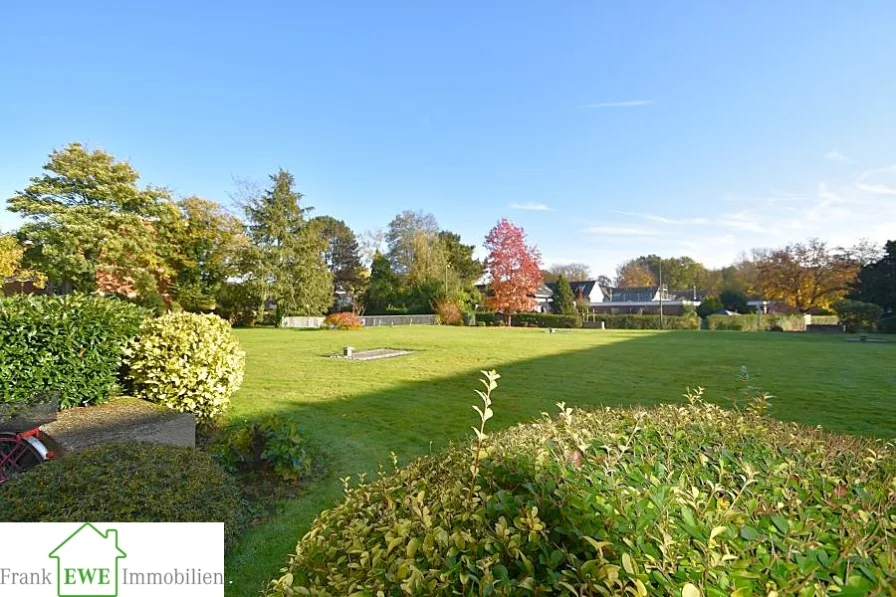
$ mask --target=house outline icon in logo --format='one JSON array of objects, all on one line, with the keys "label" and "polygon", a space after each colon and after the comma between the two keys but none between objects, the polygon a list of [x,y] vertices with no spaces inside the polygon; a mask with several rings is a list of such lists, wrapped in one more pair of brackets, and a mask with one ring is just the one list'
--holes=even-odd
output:
[{"label": "house outline icon in logo", "polygon": [[90,523],[85,523],[66,539],[49,554],[49,558],[55,558],[57,563],[57,588],[59,597],[118,597],[118,561],[128,555],[118,547],[118,530],[108,529],[105,535]]}]

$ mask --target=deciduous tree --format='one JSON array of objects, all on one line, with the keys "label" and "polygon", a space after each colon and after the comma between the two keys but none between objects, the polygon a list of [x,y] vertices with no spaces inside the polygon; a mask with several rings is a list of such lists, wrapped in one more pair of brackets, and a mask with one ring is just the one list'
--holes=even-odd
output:
[{"label": "deciduous tree", "polygon": [[645,284],[645,286],[658,284],[661,278],[664,286],[670,289],[688,289],[702,284],[706,276],[706,268],[700,263],[689,257],[662,258],[656,255],[649,255],[636,258],[635,262],[649,271],[655,284]]},{"label": "deciduous tree", "polygon": [[3,282],[7,279],[12,279],[19,282],[29,280],[38,288],[42,287],[46,281],[44,275],[35,270],[29,270],[23,266],[24,247],[19,242],[17,238],[11,234],[0,234],[0,292],[2,292]]},{"label": "deciduous tree", "polygon": [[174,282],[174,297],[183,308],[190,311],[202,311],[215,309],[219,298],[228,280],[240,274],[240,259],[249,242],[245,232],[245,224],[216,202],[196,197],[187,197],[177,203],[183,217],[182,224],[174,229],[172,241],[178,248],[175,257],[177,267]]},{"label": "deciduous tree", "polygon": [[488,252],[485,266],[489,277],[489,291],[488,303],[491,308],[504,314],[508,321],[513,313],[532,309],[534,302],[532,297],[542,282],[540,267],[540,254],[536,247],[527,245],[525,231],[505,218],[500,220],[486,237],[485,246]]},{"label": "deciduous tree", "polygon": [[439,233],[438,223],[433,215],[428,213],[406,210],[395,216],[388,226],[385,238],[388,249],[387,256],[391,263],[393,272],[399,275],[410,274],[418,259],[417,250],[425,243],[432,243]]},{"label": "deciduous tree", "polygon": [[622,288],[643,287],[656,286],[656,281],[648,268],[634,260],[622,264],[617,268],[616,277],[616,286]]},{"label": "deciduous tree", "polygon": [[98,150],[90,151],[77,142],[51,153],[43,174],[32,178],[29,185],[8,200],[9,209],[27,219],[18,234],[34,244],[25,252],[25,264],[46,274],[51,281],[71,282],[76,290],[88,292],[109,290],[134,297],[156,292],[171,276],[171,268],[167,258],[174,249],[164,246],[159,230],[177,220],[179,213],[166,190],[150,186],[142,188],[138,186],[139,174],[130,164],[116,160],[111,154]]},{"label": "deciduous tree", "polygon": [[377,252],[383,253],[385,242],[385,231],[379,228],[365,230],[358,238],[359,246],[359,251],[363,266],[369,269],[372,265],[373,258]]},{"label": "deciduous tree", "polygon": [[757,262],[760,289],[765,299],[781,300],[803,312],[814,307],[827,308],[846,295],[855,280],[860,268],[848,251],[843,249],[830,249],[823,241],[812,239],[805,243],[795,243],[771,252]]},{"label": "deciduous tree", "polygon": [[590,279],[590,267],[583,263],[571,263],[567,264],[557,264],[553,265],[548,269],[551,273],[557,276],[563,275],[568,281],[584,281]]}]

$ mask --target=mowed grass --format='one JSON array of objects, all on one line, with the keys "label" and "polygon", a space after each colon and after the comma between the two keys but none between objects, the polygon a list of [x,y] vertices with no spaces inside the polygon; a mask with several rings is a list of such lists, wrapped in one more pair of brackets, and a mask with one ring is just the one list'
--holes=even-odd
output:
[{"label": "mowed grass", "polygon": [[[494,397],[495,418],[489,423],[492,430],[535,418],[543,412],[556,413],[558,401],[574,407],[643,405],[681,401],[686,387],[704,386],[707,400],[728,405],[743,387],[736,377],[744,365],[754,377],[753,384],[772,394],[771,415],[844,433],[896,437],[896,344],[851,343],[840,336],[814,336],[802,334],[717,332],[653,332],[578,330],[549,334],[537,329],[457,328],[415,326],[346,332],[257,329],[236,332],[248,356],[245,385],[235,398],[231,420],[251,420],[272,413],[297,417],[307,437],[326,455],[328,476],[310,484],[299,498],[283,503],[276,514],[250,530],[227,561],[228,596],[255,596],[284,563],[316,514],[339,501],[342,493],[339,477],[375,476],[379,464],[391,469],[391,451],[403,462],[443,446],[446,442],[471,436],[480,369],[496,369],[503,376]],[[364,362],[328,358],[348,344],[359,350],[383,347],[416,350],[409,356]]]}]

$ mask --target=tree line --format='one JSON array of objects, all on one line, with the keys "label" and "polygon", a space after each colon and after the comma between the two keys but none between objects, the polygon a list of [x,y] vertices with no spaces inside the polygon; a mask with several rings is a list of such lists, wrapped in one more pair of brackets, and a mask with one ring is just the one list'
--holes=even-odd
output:
[{"label": "tree line", "polygon": [[[811,239],[805,242],[796,242],[777,249],[755,249],[727,267],[712,269],[687,256],[666,258],[651,254],[627,260],[618,266],[613,279],[604,275],[593,277],[587,265],[580,263],[554,265],[542,271],[544,281],[556,284],[558,290],[564,283],[594,279],[599,286],[625,288],[665,286],[669,290],[694,291],[704,303],[700,310],[702,316],[723,309],[744,313],[750,310],[747,304],[750,299],[761,299],[782,303],[799,312],[832,313],[834,305],[846,298],[879,305],[885,313],[892,313],[896,306],[896,241],[887,242],[882,252],[878,247],[863,241],[851,247],[834,247],[818,239]],[[562,293],[563,309],[555,307],[558,312],[569,309],[565,288]]]},{"label": "tree line", "polygon": [[734,264],[718,269],[709,269],[689,257],[662,258],[656,255],[641,256],[621,264],[617,270],[616,285],[621,287],[657,286],[660,282],[669,289],[684,290],[695,289],[709,296],[712,306],[745,313],[748,298],[756,298],[783,303],[800,312],[830,312],[836,303],[845,298],[853,298],[886,305],[892,309],[892,298],[883,298],[890,291],[866,290],[880,287],[878,271],[885,268],[881,264],[892,251],[893,242],[888,243],[884,251],[865,241],[850,247],[833,247],[817,238],[804,242],[796,242],[777,249],[754,250],[748,255],[744,255]]},{"label": "tree line", "polygon": [[[192,196],[176,198],[168,188],[139,184],[140,175],[132,165],[105,152],[74,143],[51,153],[42,173],[8,200],[8,208],[26,221],[15,234],[0,235],[0,276],[63,284],[76,291],[118,296],[158,310],[216,311],[236,323],[279,322],[284,315],[317,315],[340,308],[373,314],[438,313],[451,323],[479,307],[508,313],[532,308],[531,297],[542,283],[555,283],[555,311],[575,312],[578,297],[569,295],[567,282],[593,279],[588,265],[579,263],[555,265],[543,270],[539,250],[528,243],[523,229],[502,219],[484,239],[488,255],[483,262],[474,257],[475,244],[464,244],[459,234],[441,228],[433,214],[406,210],[394,216],[384,231],[357,235],[345,222],[326,215],[315,215],[288,171],[278,170],[264,185],[240,184],[237,196],[239,216],[213,200]],[[771,250],[755,250],[729,266],[712,270],[690,257],[639,256],[618,266],[615,277],[596,276],[598,285],[629,288],[662,285],[669,289],[708,292],[706,307],[745,311],[748,297],[784,302],[800,312],[827,311],[845,297],[877,304],[886,312],[894,310],[896,241],[888,242],[883,252],[866,242],[842,249],[815,239]],[[481,279],[489,279],[488,293],[482,294],[476,284]]]},{"label": "tree line", "polygon": [[241,218],[215,201],[193,196],[176,199],[168,188],[140,185],[137,169],[107,153],[74,143],[51,153],[41,175],[31,178],[28,186],[8,199],[8,209],[26,220],[17,232],[0,236],[0,277],[28,278],[40,286],[49,282],[79,292],[117,296],[160,311],[175,309],[218,312],[235,323],[278,322],[286,315],[319,315],[339,308],[376,314],[441,312],[451,321],[487,302],[475,285],[488,270],[494,282],[490,307],[523,309],[527,295],[539,284],[537,254],[524,244],[524,231],[503,220],[488,238],[494,253],[484,263],[474,258],[474,245],[463,243],[459,234],[440,228],[433,215],[407,210],[393,217],[385,232],[359,236],[342,221],[326,215],[315,216],[287,170],[271,175],[265,186],[242,183],[237,194]]}]

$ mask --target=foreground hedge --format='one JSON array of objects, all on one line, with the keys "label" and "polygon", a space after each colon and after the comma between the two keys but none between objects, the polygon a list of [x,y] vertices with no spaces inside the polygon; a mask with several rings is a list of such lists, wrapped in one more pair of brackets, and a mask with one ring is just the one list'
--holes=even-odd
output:
[{"label": "foreground hedge", "polygon": [[228,322],[212,314],[171,313],[159,318],[146,321],[141,330],[140,336],[129,343],[125,350],[128,368],[128,379],[133,383],[133,392],[136,397],[159,403],[178,411],[191,413],[201,420],[210,420],[224,413],[230,405],[230,398],[242,385],[245,363],[245,356]]},{"label": "foreground hedge", "polygon": [[657,330],[661,329],[672,330],[696,330],[700,328],[700,319],[695,316],[671,316],[667,315],[660,319],[659,315],[622,314],[615,315],[606,314],[589,314],[585,323],[585,327],[599,327],[601,322],[609,329],[642,329]]},{"label": "foreground hedge", "polygon": [[191,448],[131,442],[95,446],[41,465],[0,486],[0,520],[12,522],[72,522],[95,521],[136,522],[223,522],[225,526],[225,542],[228,547],[233,544],[246,523],[246,508],[232,479],[205,455]]},{"label": "foreground hedge", "polygon": [[787,331],[805,331],[805,318],[802,314],[792,315],[754,315],[712,315],[706,318],[707,329],[712,330],[747,331],[770,331],[774,330]]},{"label": "foreground hedge", "polygon": [[455,446],[438,455],[422,458],[370,484],[347,490],[345,502],[321,514],[301,541],[282,576],[271,584],[267,595],[535,595],[539,594],[692,596],[799,595],[891,595],[896,578],[896,450],[891,443],[827,435],[814,429],[776,422],[754,414],[739,414],[693,400],[689,405],[629,410],[567,411],[559,418],[516,427],[488,438],[474,491],[470,493],[471,452],[468,445]]},{"label": "foreground hedge", "polygon": [[39,394],[57,392],[63,408],[102,402],[118,393],[117,379],[122,362],[123,345],[137,333],[148,312],[131,304],[108,298],[79,295],[62,296],[17,296],[0,298],[0,403],[26,403]]}]

